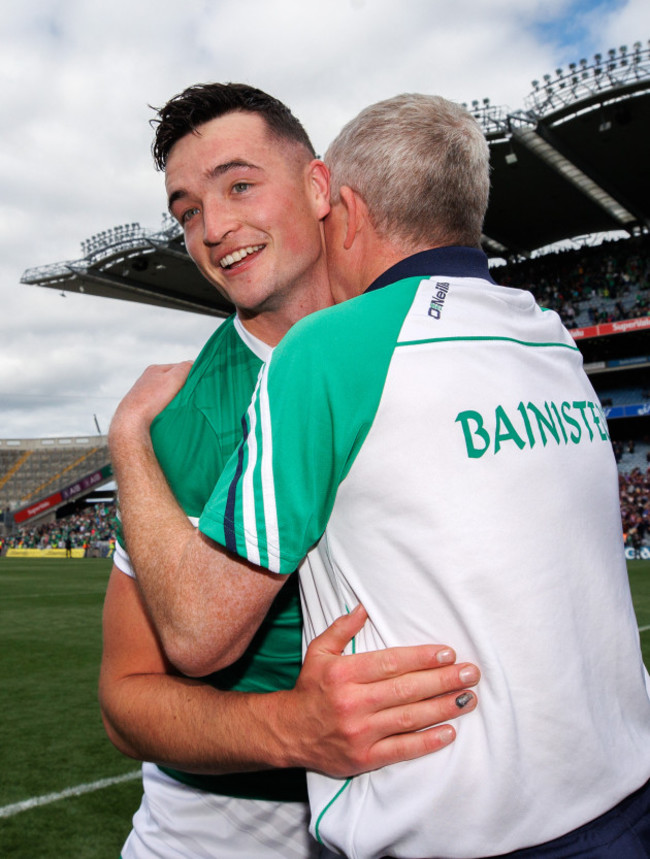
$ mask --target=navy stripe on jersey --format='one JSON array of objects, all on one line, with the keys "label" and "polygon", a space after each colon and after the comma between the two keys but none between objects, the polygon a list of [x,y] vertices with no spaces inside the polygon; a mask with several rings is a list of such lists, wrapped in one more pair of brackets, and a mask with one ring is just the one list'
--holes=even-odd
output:
[{"label": "navy stripe on jersey", "polygon": [[[224,518],[224,533],[226,548],[233,553],[237,552],[236,536],[234,528],[235,514],[235,505],[238,486],[243,472],[244,444],[240,444],[238,451],[237,467],[229,487]],[[246,414],[241,418],[243,441],[246,442],[249,432],[249,427],[246,418]]]}]

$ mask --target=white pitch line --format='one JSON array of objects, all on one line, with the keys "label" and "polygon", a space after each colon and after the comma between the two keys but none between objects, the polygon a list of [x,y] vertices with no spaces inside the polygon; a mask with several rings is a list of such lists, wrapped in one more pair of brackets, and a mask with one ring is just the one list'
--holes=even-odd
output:
[{"label": "white pitch line", "polygon": [[83,784],[58,792],[36,797],[17,803],[0,807],[0,818],[10,817],[20,812],[52,803],[65,798],[78,796],[141,777],[141,769],[119,776],[102,779],[92,783]]},{"label": "white pitch line", "polygon": [[642,632],[644,632],[650,630],[650,625],[646,625],[646,626],[639,627],[638,631],[641,633]]}]

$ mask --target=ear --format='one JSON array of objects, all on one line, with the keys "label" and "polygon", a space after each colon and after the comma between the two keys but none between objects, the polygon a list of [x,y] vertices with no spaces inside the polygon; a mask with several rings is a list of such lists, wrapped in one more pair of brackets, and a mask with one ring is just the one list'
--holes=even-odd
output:
[{"label": "ear", "polygon": [[330,175],[329,170],[323,161],[319,159],[315,159],[309,164],[308,173],[309,188],[312,195],[316,210],[316,215],[319,220],[323,219],[330,213]]},{"label": "ear", "polygon": [[367,208],[363,200],[360,195],[348,186],[341,186],[339,194],[341,201],[345,211],[346,225],[344,244],[346,250],[350,249],[357,235],[364,225],[367,219]]}]

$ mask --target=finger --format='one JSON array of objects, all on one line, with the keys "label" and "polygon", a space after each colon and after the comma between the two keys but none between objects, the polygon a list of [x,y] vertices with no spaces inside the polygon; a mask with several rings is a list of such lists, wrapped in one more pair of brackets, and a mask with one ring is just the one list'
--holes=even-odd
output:
[{"label": "finger", "polygon": [[419,731],[450,721],[474,711],[478,703],[477,694],[471,690],[464,690],[460,692],[456,691],[433,698],[406,705],[385,709],[369,717],[367,725],[371,733],[371,742],[376,742],[391,736]]},{"label": "finger", "polygon": [[336,774],[346,776],[368,771],[405,760],[409,760],[438,751],[453,742],[456,736],[456,730],[449,722],[464,714],[471,712],[476,708],[477,700],[473,691],[460,694],[455,694],[382,713],[380,717],[374,716],[364,722],[365,733],[364,752],[355,757],[353,766],[345,766]]},{"label": "finger", "polygon": [[362,605],[358,604],[351,612],[338,618],[322,633],[311,641],[309,649],[318,652],[340,655],[349,642],[362,628],[368,616]]},{"label": "finger", "polygon": [[455,741],[456,737],[456,732],[452,725],[439,725],[427,730],[393,736],[380,741],[371,748],[365,762],[366,771],[377,769],[391,764],[414,759],[440,751]]},{"label": "finger", "polygon": [[[475,693],[467,692],[460,695],[454,694],[442,697],[434,701],[424,702],[404,708],[397,708],[389,714],[385,713],[380,727],[373,722],[373,730],[379,730],[380,739],[373,743],[369,753],[373,769],[403,760],[408,760],[437,751],[452,742],[456,735],[456,731],[448,722],[475,710],[478,703]],[[410,726],[406,731],[404,725]]]},{"label": "finger", "polygon": [[175,364],[169,365],[169,369],[180,376],[187,376],[193,365],[193,360],[186,360]]},{"label": "finger", "polygon": [[451,693],[460,694],[480,681],[480,673],[477,667],[469,662],[429,670],[412,672],[365,686],[369,710],[377,712],[436,698]]},{"label": "finger", "polygon": [[165,373],[180,368],[184,368],[187,366],[191,367],[193,363],[193,360],[187,360],[183,361],[163,364],[153,364],[148,366],[145,370],[143,374],[150,373],[150,374],[157,373]]},{"label": "finger", "polygon": [[410,673],[429,670],[455,663],[456,653],[447,645],[426,645],[390,648],[345,656],[339,668],[350,682],[361,683],[372,683],[399,677]]}]

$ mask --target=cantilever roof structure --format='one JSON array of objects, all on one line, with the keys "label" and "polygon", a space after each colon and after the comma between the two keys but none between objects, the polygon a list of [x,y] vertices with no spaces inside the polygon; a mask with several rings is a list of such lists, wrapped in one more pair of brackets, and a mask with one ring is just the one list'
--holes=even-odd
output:
[{"label": "cantilever roof structure", "polygon": [[[594,233],[622,229],[632,234],[647,230],[650,225],[650,172],[647,165],[647,141],[650,136],[650,48],[637,41],[630,51],[624,46],[603,56],[597,53],[591,62],[583,59],[536,81],[523,109],[514,112],[490,105],[489,101],[473,102],[470,109],[485,131],[491,149],[492,189],[484,229],[484,247],[489,256],[507,257],[525,255],[558,241]],[[187,254],[180,227],[166,214],[160,229],[152,232],[135,223],[106,230],[83,243],[81,259],[30,269],[24,272],[21,283],[136,301],[225,317],[232,309],[223,297],[201,276]]]},{"label": "cantilever roof structure", "polygon": [[560,240],[586,234],[614,230],[641,231],[650,226],[650,171],[647,167],[647,142],[650,129],[650,49],[637,42],[629,52],[626,47],[609,51],[607,58],[597,53],[591,65],[584,59],[543,78],[545,83],[533,82],[533,92],[526,101],[526,109],[512,114],[488,104],[473,103],[474,115],[481,121],[491,148],[492,191],[484,228],[487,249],[503,246],[502,254],[526,253]]},{"label": "cantilever roof structure", "polygon": [[181,228],[170,216],[164,214],[161,228],[157,231],[147,230],[136,223],[119,226],[104,231],[82,243],[83,257],[78,260],[56,263],[26,270],[21,279],[21,283],[112,298],[116,298],[223,317],[231,313],[231,306],[199,272],[187,253]]}]

